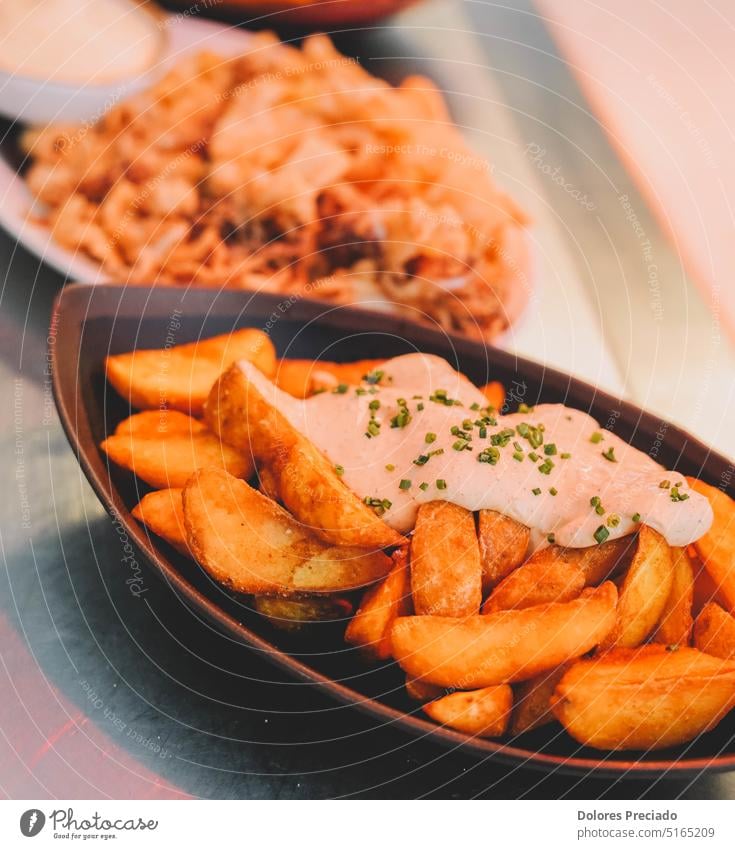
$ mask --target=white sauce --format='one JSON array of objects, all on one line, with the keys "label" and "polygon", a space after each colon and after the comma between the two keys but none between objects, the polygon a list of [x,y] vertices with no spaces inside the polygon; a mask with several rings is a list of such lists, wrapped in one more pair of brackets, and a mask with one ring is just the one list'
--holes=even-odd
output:
[{"label": "white sauce", "polygon": [[[685,546],[706,533],[713,519],[708,500],[689,488],[681,474],[666,471],[649,456],[632,447],[584,413],[561,405],[538,405],[533,411],[502,416],[492,413],[496,423],[486,425],[486,436],[482,439],[479,426],[463,429],[463,419],[479,420],[488,410],[471,410],[473,403],[486,409],[487,401],[481,392],[439,357],[413,353],[385,362],[380,385],[363,384],[364,395],[351,386],[346,393],[326,392],[301,401],[279,390],[248,362],[239,365],[257,389],[342,470],[342,479],[358,496],[390,501],[383,520],[403,533],[413,528],[419,504],[434,500],[448,500],[473,511],[483,508],[494,509],[533,529],[532,546],[544,544],[550,533],[561,546],[584,547],[596,544],[595,533],[602,526],[610,539],[628,535],[642,522],[660,532],[672,546]],[[508,428],[514,432],[504,446],[497,445],[497,463],[478,462],[478,455],[492,444],[492,436]],[[535,447],[517,430],[525,425],[542,429],[543,446]],[[391,419],[400,411],[399,398],[405,399],[411,419],[404,427],[391,427]],[[451,433],[452,425],[471,433],[470,450],[455,450],[458,436]],[[378,436],[366,437],[371,417],[370,402],[380,401],[380,408],[371,413],[380,426]],[[439,389],[463,404],[449,406],[429,399]],[[420,466],[412,461],[432,451],[442,451]],[[599,514],[590,501],[597,496],[603,512]],[[556,454],[544,453],[548,445],[555,445]],[[436,439],[427,444],[426,433],[436,434]],[[409,489],[400,489],[401,480],[410,481]],[[436,481],[446,481],[446,489],[439,489]]]},{"label": "white sauce", "polygon": [[3,0],[0,4],[0,65],[9,72],[37,79],[80,83],[101,84],[133,78],[152,66],[160,49],[161,38],[153,17],[128,0]]}]

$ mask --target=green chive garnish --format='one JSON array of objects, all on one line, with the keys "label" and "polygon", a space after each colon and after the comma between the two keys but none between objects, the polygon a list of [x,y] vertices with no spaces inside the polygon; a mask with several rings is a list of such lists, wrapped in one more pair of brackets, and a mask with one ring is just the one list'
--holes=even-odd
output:
[{"label": "green chive garnish", "polygon": [[542,491],[540,488],[533,488],[532,491],[532,493],[536,496],[540,495]]},{"label": "green chive garnish", "polygon": [[428,432],[425,436],[425,442],[429,444],[433,443],[436,440],[437,436],[436,434],[432,432]]},{"label": "green chive garnish", "polygon": [[549,488],[549,492],[552,496],[556,496],[558,494],[558,490],[554,487]]},{"label": "green chive garnish", "polygon": [[391,463],[387,464],[386,463],[385,469],[390,472],[394,471],[395,469],[395,465]]},{"label": "green chive garnish", "polygon": [[399,488],[402,490],[408,490],[411,486],[411,480],[407,479],[402,479],[399,484]]},{"label": "green chive garnish", "polygon": [[600,525],[596,530],[593,535],[595,540],[598,544],[602,544],[609,536],[609,531],[604,525]]},{"label": "green chive garnish", "polygon": [[557,451],[557,446],[553,443],[549,443],[544,446],[544,452],[547,456],[551,456],[556,455]]},{"label": "green chive garnish", "polygon": [[335,473],[339,476],[343,475],[345,470],[343,466],[341,465],[336,465],[334,468]]},{"label": "green chive garnish", "polygon": [[426,491],[428,489],[429,485],[427,482],[422,482],[419,486],[419,487],[422,491]]},{"label": "green chive garnish", "polygon": [[447,486],[446,480],[442,479],[437,479],[436,481],[436,485],[437,489],[442,490],[446,490]]},{"label": "green chive garnish", "polygon": [[607,460],[611,462],[617,462],[617,459],[614,454],[614,447],[612,446],[605,451],[601,452],[603,457]]},{"label": "green chive garnish", "polygon": [[634,523],[639,523],[641,520],[641,514],[637,511],[631,518]]}]

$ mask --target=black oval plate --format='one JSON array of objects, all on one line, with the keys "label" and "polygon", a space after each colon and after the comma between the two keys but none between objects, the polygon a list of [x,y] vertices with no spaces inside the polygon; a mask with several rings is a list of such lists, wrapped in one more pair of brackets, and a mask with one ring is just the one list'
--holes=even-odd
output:
[{"label": "black oval plate", "polygon": [[676,427],[569,376],[480,343],[449,337],[438,331],[375,312],[238,291],[74,285],[64,288],[57,299],[50,338],[54,396],[66,434],[90,483],[109,512],[118,520],[155,570],[184,600],[225,632],[240,639],[301,679],[317,683],[332,695],[414,735],[431,736],[439,743],[518,765],[583,774],[645,776],[696,774],[735,768],[735,713],[715,730],[682,747],[655,753],[602,753],[579,746],[556,727],[548,727],[501,742],[467,737],[424,720],[402,690],[404,677],[394,663],[369,669],[352,648],[345,647],[334,625],[316,626],[306,639],[282,635],[253,613],[244,602],[209,580],[198,567],[146,532],[129,513],[145,491],[134,477],[109,466],[97,446],[131,410],[107,385],[103,373],[104,356],[140,348],[161,348],[246,327],[258,327],[270,333],[280,356],[342,361],[393,356],[417,350],[441,355],[479,385],[496,378],[506,385],[512,406],[518,403],[561,402],[590,413],[602,424],[669,467],[733,491],[733,465]]}]

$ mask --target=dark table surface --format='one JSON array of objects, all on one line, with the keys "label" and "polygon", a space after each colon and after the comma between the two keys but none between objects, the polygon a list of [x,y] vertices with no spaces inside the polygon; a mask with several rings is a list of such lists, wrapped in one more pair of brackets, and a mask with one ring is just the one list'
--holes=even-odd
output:
[{"label": "dark table surface", "polygon": [[[0,319],[0,380],[6,400],[0,411],[0,448],[5,478],[0,507],[3,570],[0,579],[0,791],[10,798],[134,798],[196,796],[211,798],[436,797],[733,798],[735,777],[708,775],[692,781],[648,781],[583,779],[472,759],[461,751],[444,751],[428,740],[415,740],[330,700],[312,685],[294,683],[252,652],[217,633],[182,606],[166,587],[151,580],[144,595],[136,598],[126,586],[125,543],[93,495],[65,439],[53,407],[46,355],[48,321],[53,300],[64,280],[0,234],[0,267],[3,271]],[[477,41],[507,98],[515,100],[521,113],[531,107],[529,90],[512,82],[519,68],[550,81],[569,98],[580,97],[541,23],[524,4],[515,9],[465,3],[464,13],[480,35]],[[402,69],[427,66],[424,58],[412,58],[410,27],[422,25],[420,6],[395,31],[374,29],[341,37],[339,46],[361,57],[393,56]],[[549,138],[572,171],[575,159],[552,132]],[[599,137],[600,155],[614,157]]]}]

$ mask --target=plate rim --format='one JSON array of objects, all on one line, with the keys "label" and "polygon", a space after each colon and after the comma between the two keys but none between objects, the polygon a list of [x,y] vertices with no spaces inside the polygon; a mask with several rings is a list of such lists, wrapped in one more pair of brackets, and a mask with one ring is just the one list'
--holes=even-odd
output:
[{"label": "plate rim", "polygon": [[[71,350],[79,353],[85,322],[94,317],[113,316],[106,307],[100,310],[99,301],[109,300],[112,305],[130,297],[148,303],[149,299],[179,295],[211,300],[205,315],[212,315],[212,290],[116,285],[90,286],[79,282],[62,287],[55,297],[51,318],[49,358],[54,401],[66,438],[95,494],[113,519],[120,521],[136,547],[160,579],[165,581],[181,598],[241,642],[261,653],[268,661],[301,679],[315,684],[342,703],[401,728],[415,737],[424,737],[445,746],[518,767],[594,777],[629,778],[683,778],[735,769],[735,752],[713,758],[682,758],[675,760],[613,760],[614,752],[601,754],[600,758],[567,757],[526,749],[508,743],[465,735],[385,704],[332,679],[279,648],[234,618],[187,581],[151,540],[151,535],[134,519],[119,493],[95,468],[84,446],[84,436],[78,425],[88,426],[86,407],[80,393],[78,358],[63,357]],[[400,317],[386,317],[358,307],[344,307],[302,298],[298,303],[321,314],[335,308],[352,320],[352,327],[387,319],[394,328],[403,327],[420,335],[445,336],[460,357],[463,351],[483,354],[488,363],[492,356],[515,361],[523,370],[537,370],[589,392],[589,397],[608,401],[640,422],[651,420],[661,427],[661,418],[569,374],[481,342],[439,334]],[[682,455],[694,451],[709,461],[732,466],[731,462],[680,427],[663,421],[668,431],[687,441]],[[276,305],[282,300],[277,296],[241,290],[222,290],[216,294],[226,300],[243,298],[237,315],[245,314],[253,300]],[[61,377],[72,368],[76,379],[69,382]],[[63,325],[64,334],[52,332]],[[94,300],[98,313],[90,312]],[[224,314],[236,314],[227,308]],[[63,362],[75,364],[64,368]]]}]

